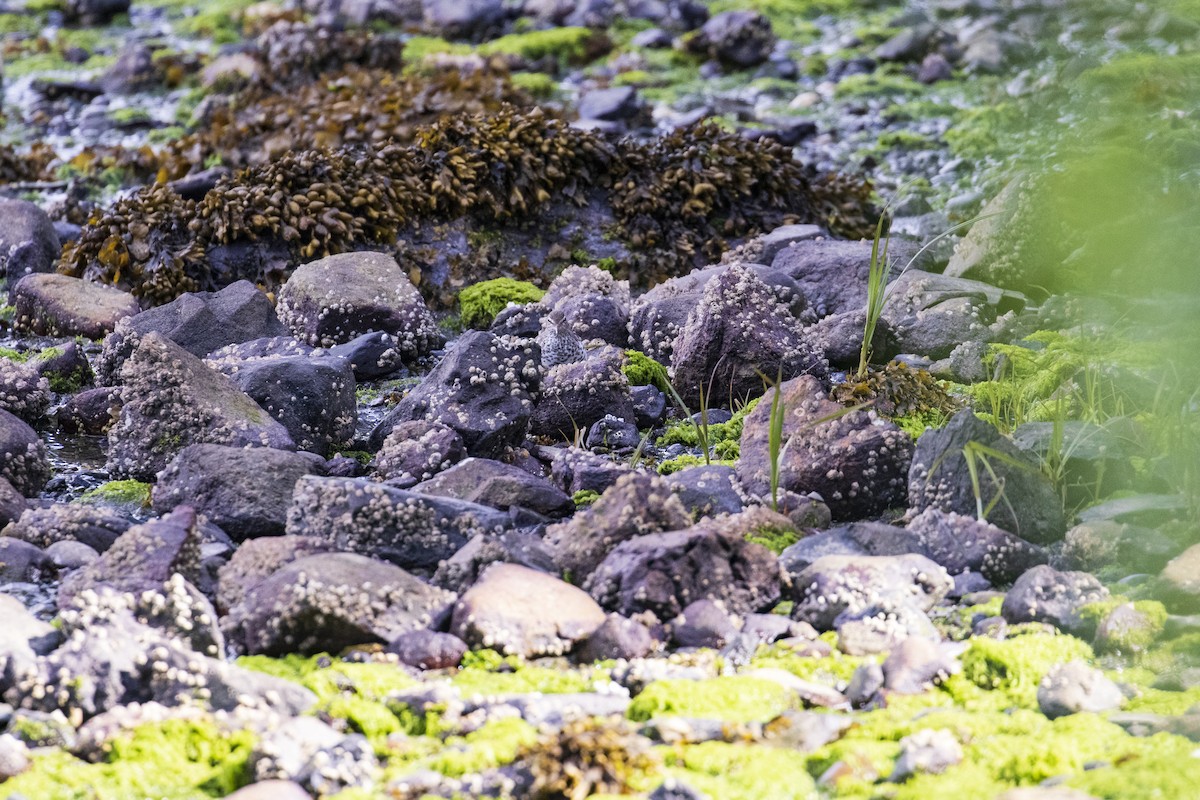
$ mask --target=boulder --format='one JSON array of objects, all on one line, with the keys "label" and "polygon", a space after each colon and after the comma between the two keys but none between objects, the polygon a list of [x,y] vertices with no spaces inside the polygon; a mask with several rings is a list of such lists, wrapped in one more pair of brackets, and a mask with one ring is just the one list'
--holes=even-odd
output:
[{"label": "boulder", "polygon": [[24,200],[0,199],[0,273],[7,278],[10,293],[21,279],[29,274],[53,272],[54,265],[60,253],[61,245],[53,224],[45,212],[33,203]]},{"label": "boulder", "polygon": [[917,546],[910,552],[921,552],[943,567],[953,576],[968,571],[979,572],[993,584],[1002,585],[1010,584],[1035,565],[1048,563],[1049,555],[1044,549],[1006,532],[987,522],[968,516],[945,512],[931,508],[914,517],[907,526],[907,530],[917,538]]},{"label": "boulder", "polygon": [[629,382],[623,370],[626,358],[623,351],[609,345],[589,352],[584,360],[560,364],[547,369],[542,387],[542,394],[536,405],[530,424],[530,433],[574,442],[577,430],[586,433],[593,424],[609,416],[628,421],[636,419]]},{"label": "boulder", "polygon": [[550,574],[559,574],[555,563],[539,535],[518,530],[512,530],[496,535],[477,535],[450,557],[439,564],[431,582],[436,585],[458,593],[464,592],[476,582],[484,570],[496,563],[512,563]]},{"label": "boulder", "polygon": [[768,392],[744,421],[737,475],[749,491],[764,497],[770,494],[771,453],[770,448],[771,409],[776,391],[781,393],[780,406],[784,415],[782,447],[779,454],[779,487],[799,493],[818,492],[836,520],[864,518],[905,503],[912,446],[911,439],[893,423],[879,418],[874,412],[861,410],[848,413],[842,405],[827,399],[825,388],[813,376],[800,376]]},{"label": "boulder", "polygon": [[692,407],[700,406],[702,394],[709,407],[720,407],[761,394],[765,376],[787,380],[806,373],[822,380],[827,377],[827,364],[805,337],[803,325],[754,272],[737,263],[709,282],[675,341],[672,350],[673,383],[686,404]]},{"label": "boulder", "polygon": [[[1060,540],[1066,532],[1066,520],[1060,497],[1033,457],[1021,450],[991,425],[975,416],[969,408],[956,413],[943,428],[927,430],[918,441],[908,474],[909,501],[916,512],[931,508],[975,516],[979,507],[993,506],[988,516],[991,523],[1029,542],[1047,544]],[[976,464],[981,497],[976,496],[967,460],[974,448],[982,448],[973,457],[977,462],[986,460],[990,470]],[[989,450],[1001,454],[988,456]]]},{"label": "boulder", "polygon": [[421,0],[424,16],[424,27],[432,33],[448,38],[478,38],[497,26],[504,20],[506,12],[502,0]]},{"label": "boulder", "polygon": [[891,329],[901,352],[918,354],[934,360],[947,357],[961,342],[988,338],[990,325],[1002,314],[1021,311],[1027,302],[1023,295],[979,282],[916,270],[909,270],[898,277],[889,285],[881,316]]},{"label": "boulder", "polygon": [[12,414],[0,408],[0,476],[7,480],[16,490],[26,497],[32,497],[38,494],[50,478],[51,470],[47,449],[31,427]]},{"label": "boulder", "polygon": [[99,387],[92,389],[88,389],[72,396],[56,412],[55,419],[61,430],[70,433],[81,433],[98,436],[106,434],[119,417],[122,402],[120,387]]},{"label": "boulder", "polygon": [[455,430],[441,423],[428,420],[413,420],[397,423],[387,436],[375,457],[373,464],[378,477],[395,485],[407,488],[422,481],[427,481],[464,458],[465,448],[462,438]]},{"label": "boulder", "polygon": [[11,583],[36,583],[51,579],[57,571],[51,558],[40,548],[21,540],[0,535],[0,585]]},{"label": "boulder", "polygon": [[572,499],[548,481],[517,467],[486,459],[468,458],[433,477],[412,487],[412,492],[458,499],[502,510],[516,507],[530,510],[542,515],[559,517],[571,514],[575,509]]},{"label": "boulder", "polygon": [[733,69],[743,69],[755,66],[766,61],[774,50],[776,39],[769,20],[757,11],[747,10],[734,10],[716,14],[704,24],[698,34],[688,41],[688,49],[696,53],[704,54]]},{"label": "boulder", "polygon": [[746,506],[745,493],[737,477],[735,468],[727,465],[705,465],[685,469],[666,477],[667,484],[696,520],[706,516],[716,516],[720,514],[737,514]]},{"label": "boulder", "polygon": [[[28,502],[22,495],[6,478],[0,477],[0,532],[4,531],[5,527],[17,520],[23,515],[29,506]],[[2,535],[13,535],[7,532]]]},{"label": "boulder", "polygon": [[505,653],[531,657],[565,654],[577,642],[587,637],[605,622],[605,613],[587,593],[553,576],[514,564],[497,564],[488,568],[455,605],[449,630],[474,647],[495,649]]},{"label": "boulder", "polygon": [[310,555],[333,552],[335,547],[325,540],[313,537],[283,535],[250,539],[238,546],[229,560],[219,568],[216,596],[216,607],[223,615],[243,601],[247,592],[257,584],[288,564]]},{"label": "boulder", "polygon": [[140,310],[138,302],[131,294],[112,287],[54,273],[28,275],[17,282],[11,293],[14,307],[14,325],[17,330],[38,335],[61,337],[82,336],[89,339],[101,339],[113,331],[121,319],[137,315]]},{"label": "boulder", "polygon": [[497,337],[487,332],[469,331],[456,341],[435,368],[380,421],[370,435],[370,445],[376,449],[399,422],[424,419],[439,422],[453,429],[460,435],[469,454],[493,459],[524,440],[533,411],[533,399],[541,385],[540,354],[535,346],[525,341]]},{"label": "boulder", "polygon": [[264,448],[239,448],[213,444],[193,444],[181,450],[159,475],[152,492],[152,504],[157,513],[166,513],[181,505],[191,506],[237,541],[260,536],[275,536],[283,534],[295,484],[303,475],[322,474],[324,463],[317,455]]},{"label": "boulder", "polygon": [[1055,666],[1045,676],[1038,687],[1037,696],[1039,708],[1046,716],[1052,719],[1077,713],[1099,713],[1120,708],[1125,698],[1120,688],[1100,671],[1081,661],[1076,660]]},{"label": "boulder", "polygon": [[492,508],[460,500],[419,494],[363,479],[323,478],[309,475],[300,478],[295,484],[292,503],[287,514],[286,532],[290,535],[314,536],[333,543],[340,549],[387,560],[407,569],[433,570],[440,561],[450,557],[474,535],[499,532],[510,525],[509,515]]},{"label": "boulder", "polygon": [[246,653],[278,656],[293,653],[335,652],[352,645],[390,642],[403,633],[433,626],[447,614],[455,595],[427,584],[399,567],[352,553],[330,553],[307,556],[290,563],[249,589],[241,603],[231,609],[223,625],[231,645]]},{"label": "boulder", "polygon": [[702,599],[719,600],[730,613],[739,614],[769,610],[778,601],[780,593],[779,569],[774,555],[762,546],[700,526],[683,530],[642,535],[616,545],[582,585],[604,609],[628,616],[649,610],[660,620],[671,620],[692,602]]},{"label": "boulder", "polygon": [[1069,632],[1079,631],[1088,625],[1077,613],[1083,606],[1106,599],[1109,595],[1108,590],[1091,574],[1083,572],[1059,571],[1047,565],[1040,565],[1032,568],[1019,577],[1005,596],[1001,611],[1002,617],[1011,624],[1030,622],[1048,623]]},{"label": "boulder", "polygon": [[50,403],[50,389],[48,380],[40,376],[35,366],[26,362],[20,362],[0,357],[0,410],[8,412],[29,423],[36,423],[48,410]]},{"label": "boulder", "polygon": [[802,570],[791,575],[789,594],[794,603],[793,618],[807,622],[820,630],[830,630],[840,615],[847,612],[852,615],[873,609],[897,609],[909,606],[925,612],[952,590],[953,582],[943,569],[926,557],[915,554],[889,556],[823,556]]},{"label": "boulder", "polygon": [[470,648],[462,639],[451,634],[434,632],[426,629],[420,629],[401,634],[387,645],[387,652],[395,654],[401,663],[411,667],[424,670],[453,668],[458,666]]},{"label": "boulder", "polygon": [[296,338],[315,346],[329,347],[350,342],[363,334],[380,331],[396,337],[396,347],[405,359],[414,359],[425,355],[441,344],[442,338],[432,315],[405,272],[391,255],[375,252],[352,252],[330,256],[298,267],[279,291],[277,307],[280,318]]},{"label": "boulder", "polygon": [[44,507],[31,507],[24,511],[17,520],[8,525],[1,531],[2,535],[20,539],[42,548],[47,548],[57,542],[74,541],[87,545],[98,552],[104,552],[124,533],[134,524],[129,518],[113,510],[97,507],[89,504],[55,503]]},{"label": "boulder", "polygon": [[227,377],[208,368],[201,360],[161,334],[151,332],[140,338],[138,348],[122,368],[122,407],[119,421],[110,429],[107,467],[114,476],[151,480],[183,448],[192,443],[211,443],[235,446],[260,446],[289,450],[296,448],[286,429]]}]

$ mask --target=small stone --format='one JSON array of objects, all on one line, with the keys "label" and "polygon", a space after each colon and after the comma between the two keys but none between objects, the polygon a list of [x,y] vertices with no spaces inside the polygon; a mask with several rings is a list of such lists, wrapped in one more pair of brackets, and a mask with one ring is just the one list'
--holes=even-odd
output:
[{"label": "small stone", "polygon": [[1055,666],[1043,679],[1038,689],[1037,697],[1040,710],[1051,719],[1082,712],[1101,712],[1120,708],[1125,698],[1119,687],[1100,672],[1081,661],[1072,661]]}]

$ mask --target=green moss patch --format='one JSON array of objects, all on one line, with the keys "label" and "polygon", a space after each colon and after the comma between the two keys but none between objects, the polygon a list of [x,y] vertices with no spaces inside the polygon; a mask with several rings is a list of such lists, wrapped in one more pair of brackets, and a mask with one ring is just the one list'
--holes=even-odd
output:
[{"label": "green moss patch", "polygon": [[627,716],[634,721],[644,721],[657,717],[676,716],[720,720],[734,722],[767,721],[796,706],[798,701],[794,693],[778,683],[754,677],[724,676],[701,681],[682,680],[662,680],[651,683],[632,700]]},{"label": "green moss patch", "polygon": [[651,385],[666,393],[670,391],[669,378],[666,367],[655,360],[636,350],[625,350],[626,361],[621,369],[632,386]]},{"label": "green moss patch", "polygon": [[717,741],[683,746],[665,754],[668,768],[679,780],[711,797],[727,800],[761,800],[765,798],[787,798],[791,800],[804,800],[817,797],[815,785],[806,768],[806,756],[796,751],[763,745],[728,744]]},{"label": "green moss patch", "polygon": [[108,481],[90,490],[83,495],[81,499],[87,502],[103,502],[119,504],[135,505],[141,507],[149,507],[151,502],[151,484],[133,480]]},{"label": "green moss patch", "polygon": [[972,639],[967,650],[962,656],[963,676],[980,688],[1001,693],[1015,706],[1037,709],[1036,693],[1038,685],[1047,672],[1057,664],[1079,659],[1089,661],[1093,660],[1093,652],[1088,644],[1072,636],[1038,633],[1016,636],[1003,640],[980,637]]},{"label": "green moss patch", "polygon": [[536,302],[542,299],[544,291],[530,283],[509,278],[498,278],[474,284],[462,290],[459,295],[460,315],[462,324],[469,328],[484,329],[490,326],[497,315],[511,303],[521,305]]}]

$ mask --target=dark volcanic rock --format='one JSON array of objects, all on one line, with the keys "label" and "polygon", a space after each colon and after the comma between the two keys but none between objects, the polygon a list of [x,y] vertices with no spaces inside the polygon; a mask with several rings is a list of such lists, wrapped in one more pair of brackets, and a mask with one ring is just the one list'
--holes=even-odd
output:
[{"label": "dark volcanic rock", "polygon": [[23,277],[35,273],[51,273],[60,251],[59,238],[49,217],[35,204],[24,200],[0,199],[0,273],[7,277],[10,292]]},{"label": "dark volcanic rock", "polygon": [[1005,597],[1001,613],[1008,623],[1043,622],[1051,624],[1070,632],[1078,631],[1082,622],[1076,613],[1084,605],[1106,599],[1109,595],[1108,591],[1094,576],[1084,572],[1059,571],[1047,565],[1039,565],[1027,571],[1017,579]]},{"label": "dark volcanic rock", "polygon": [[644,611],[651,611],[661,620],[672,620],[690,603],[702,599],[720,600],[728,611],[737,614],[769,610],[780,597],[779,569],[774,554],[760,545],[699,526],[680,531],[647,534],[616,545],[582,585],[605,609],[628,616]]},{"label": "dark volcanic rock", "polygon": [[698,408],[702,392],[708,406],[717,407],[760,394],[763,387],[763,374],[773,379],[780,375],[785,380],[807,373],[823,380],[827,375],[827,364],[806,339],[803,326],[790,310],[754,272],[742,265],[734,265],[709,283],[674,343],[672,352],[673,382],[685,403]]},{"label": "dark volcanic rock", "polygon": [[775,391],[781,391],[784,418],[779,487],[800,493],[818,491],[836,520],[864,518],[905,502],[912,445],[910,437],[893,424],[866,410],[844,414],[846,408],[828,399],[824,387],[813,376],[802,376],[769,391],[745,420],[737,473],[748,490],[763,497],[769,494],[770,451],[769,442],[771,408]]},{"label": "dark volcanic rock", "polygon": [[426,670],[437,669],[446,669],[457,667],[470,648],[465,642],[453,634],[435,632],[425,629],[420,629],[401,634],[387,645],[387,652],[396,654],[400,662],[414,668]]},{"label": "dark volcanic rock", "polygon": [[160,474],[152,493],[153,506],[158,513],[165,513],[180,505],[192,506],[236,540],[262,536],[274,536],[283,534],[295,484],[303,475],[322,474],[324,461],[312,454],[277,450],[269,448],[238,448],[212,444],[195,444],[183,449]]},{"label": "dark volcanic rock", "polygon": [[249,590],[278,570],[290,563],[306,556],[335,551],[334,545],[325,540],[312,537],[283,535],[247,540],[236,549],[228,562],[219,569],[216,597],[216,606],[223,614],[240,603]]},{"label": "dark volcanic rock", "polygon": [[419,494],[363,479],[325,478],[305,475],[295,485],[292,504],[288,512],[286,530],[289,535],[315,536],[335,543],[338,548],[388,560],[407,569],[433,569],[477,534],[499,532],[510,525],[509,515],[488,507],[460,500]]},{"label": "dark volcanic rock", "polygon": [[137,594],[146,590],[159,590],[176,572],[194,584],[201,583],[201,538],[197,529],[195,512],[190,507],[181,507],[169,514],[128,529],[95,561],[66,577],[61,584],[58,595],[59,607],[65,609],[80,593],[105,585],[117,591]]},{"label": "dark volcanic rock", "polygon": [[131,356],[144,336],[155,331],[195,356],[202,357],[228,345],[287,334],[268,298],[252,284],[243,279],[217,292],[188,293],[167,304],[150,309],[119,323],[113,333],[106,337],[103,350],[96,366],[97,377],[102,386],[120,383],[120,370],[125,360]]},{"label": "dark volcanic rock", "polygon": [[1027,302],[1023,295],[978,282],[915,270],[910,270],[898,277],[890,284],[881,317],[890,327],[902,352],[919,354],[932,359],[946,358],[962,342],[988,337],[988,326],[1002,313],[1022,310]]},{"label": "dark volcanic rock", "polygon": [[458,432],[469,454],[489,458],[497,457],[523,441],[533,412],[533,397],[539,389],[541,377],[539,349],[527,341],[499,338],[487,332],[469,331],[458,339],[439,363],[371,432],[370,444],[377,449],[398,422],[427,419],[442,423]]},{"label": "dark volcanic rock", "polygon": [[691,516],[673,493],[669,484],[663,478],[643,473],[631,473],[622,477],[588,508],[579,512],[572,518],[547,529],[545,542],[559,569],[577,583],[586,579],[614,547],[627,540],[657,532],[683,529],[692,524]]},{"label": "dark volcanic rock", "polygon": [[547,516],[565,516],[576,510],[572,499],[548,481],[517,467],[486,459],[469,458],[411,488],[413,492],[459,499],[503,510],[513,507],[525,508]]},{"label": "dark volcanic rock", "polygon": [[[1061,501],[1049,479],[1042,473],[1036,460],[1013,444],[992,426],[975,416],[969,408],[957,413],[944,428],[926,431],[918,441],[908,476],[909,499],[913,508],[919,511],[930,508],[967,515],[976,514],[978,502],[988,507],[998,497],[988,517],[991,523],[1030,542],[1045,544],[1061,539],[1067,527]],[[987,459],[992,470],[977,468],[982,497],[976,498],[964,448],[982,446],[1004,454],[1005,460],[984,454],[976,459]],[[1008,458],[1026,466],[1018,468],[1007,462]],[[992,479],[993,471],[1000,483]]]},{"label": "dark volcanic rock", "polygon": [[38,582],[51,578],[56,571],[53,561],[42,549],[22,540],[0,535],[0,584],[24,582]]},{"label": "dark volcanic rock", "polygon": [[50,477],[50,465],[46,448],[32,428],[15,416],[0,408],[0,476],[6,479],[18,492],[27,497],[35,496],[45,485]]},{"label": "dark volcanic rock", "polygon": [[190,443],[212,443],[236,446],[261,446],[287,450],[295,447],[286,430],[228,378],[212,370],[177,344],[157,333],[142,336],[137,349],[122,368],[123,388],[120,421],[110,429],[107,467],[113,475],[151,481],[173,456]]},{"label": "dark volcanic rock", "polygon": [[477,535],[450,557],[439,564],[432,580],[434,584],[459,593],[466,591],[490,565],[497,563],[513,563],[535,570],[552,574],[558,573],[554,560],[549,553],[540,536],[514,529],[497,535]]},{"label": "dark volcanic rock", "polygon": [[119,417],[122,403],[120,387],[100,387],[83,391],[73,396],[56,412],[55,419],[60,429],[68,433],[83,433],[93,435],[101,435],[106,434]]},{"label": "dark volcanic rock", "polygon": [[943,512],[937,509],[928,509],[908,523],[907,530],[916,536],[921,546],[916,552],[922,552],[954,576],[968,570],[981,573],[993,584],[1010,584],[1031,567],[1048,562],[1049,554],[1041,548],[975,517]]},{"label": "dark volcanic rock", "polygon": [[698,34],[688,42],[688,48],[693,52],[705,54],[732,68],[742,69],[760,64],[769,58],[774,48],[776,40],[769,20],[756,11],[736,10],[717,14],[705,23]]},{"label": "dark volcanic rock", "polygon": [[[28,508],[29,504],[24,497],[6,478],[0,477],[0,532],[11,522],[18,520]],[[13,535],[10,533],[3,533],[3,535]]]},{"label": "dark volcanic rock", "polygon": [[926,557],[915,554],[890,556],[824,556],[797,573],[791,575],[790,598],[796,602],[792,617],[807,622],[820,630],[829,630],[842,613],[857,614],[874,609],[897,609],[909,606],[925,612],[953,588],[953,582],[943,569]]},{"label": "dark volcanic rock", "polygon": [[91,339],[100,339],[112,332],[121,319],[138,314],[140,310],[138,302],[132,295],[114,288],[63,275],[51,274],[30,274],[17,282],[11,294],[14,307],[14,324],[17,330],[40,335],[68,337],[81,336]]},{"label": "dark volcanic rock", "polygon": [[634,421],[636,417],[628,380],[622,370],[626,358],[622,350],[606,346],[589,352],[584,360],[561,364],[551,367],[546,373],[542,388],[542,395],[536,406],[530,425],[531,433],[570,441],[574,440],[576,430],[586,432],[593,424],[610,415],[621,420]]},{"label": "dark volcanic rock", "polygon": [[350,342],[363,334],[379,331],[396,336],[398,350],[407,359],[419,358],[441,344],[442,338],[434,320],[419,293],[392,256],[375,252],[353,252],[330,256],[297,268],[279,292],[278,309],[280,318],[296,338],[315,346],[329,347]]},{"label": "dark volcanic rock", "polygon": [[656,647],[657,642],[650,630],[642,623],[617,614],[609,614],[602,625],[598,628],[583,642],[576,646],[574,657],[583,664],[608,659],[630,659],[641,658],[649,654]]},{"label": "dark volcanic rock", "polygon": [[390,642],[403,633],[428,627],[442,619],[455,599],[453,594],[426,584],[399,567],[349,552],[311,555],[288,564],[250,589],[241,603],[230,610],[223,626],[232,645],[249,654],[283,655],[289,653],[334,652],[355,644]]},{"label": "dark volcanic rock", "polygon": [[132,521],[123,515],[110,510],[86,504],[56,503],[50,506],[29,508],[16,520],[0,531],[2,535],[21,539],[42,548],[47,548],[56,542],[68,541],[82,542],[98,552],[104,552],[124,533],[133,525]]},{"label": "dark volcanic rock", "polygon": [[395,484],[410,486],[422,481],[426,481],[463,459],[465,455],[465,447],[461,436],[453,429],[438,422],[427,420],[414,420],[399,423],[394,426],[383,443],[373,462],[375,470],[379,477]]},{"label": "dark volcanic rock", "polygon": [[578,641],[587,637],[605,621],[605,613],[587,593],[553,576],[514,564],[495,564],[487,569],[473,586],[461,596],[454,609],[449,630],[473,646],[493,648],[502,652],[530,657],[564,654]]},{"label": "dark volcanic rock", "polygon": [[666,477],[666,482],[695,519],[705,516],[715,516],[719,514],[737,514],[745,507],[744,493],[733,467],[724,465],[690,467]]}]

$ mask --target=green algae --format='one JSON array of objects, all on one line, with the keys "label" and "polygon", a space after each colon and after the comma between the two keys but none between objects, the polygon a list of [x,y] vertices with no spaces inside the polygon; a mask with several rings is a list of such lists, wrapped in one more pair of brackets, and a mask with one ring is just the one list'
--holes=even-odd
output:
[{"label": "green algae", "polygon": [[802,538],[801,532],[793,528],[762,526],[746,533],[744,537],[746,541],[762,545],[777,555],[787,548],[794,544]]},{"label": "green algae", "polygon": [[318,707],[320,712],[332,718],[345,720],[351,729],[364,735],[379,750],[382,742],[389,735],[400,732],[407,732],[406,726],[385,704],[354,695],[343,695],[332,699]]},{"label": "green algae", "polygon": [[504,656],[493,650],[485,649],[466,653],[457,672],[449,682],[465,696],[493,696],[539,692],[550,694],[572,693],[589,691],[591,687],[583,675],[576,671],[569,671],[528,663],[518,656]]},{"label": "green algae", "polygon": [[1089,770],[1070,779],[1067,784],[1104,800],[1168,800],[1194,797],[1196,789],[1200,784],[1200,761],[1195,754],[1195,744],[1181,737],[1161,734],[1145,739],[1146,751],[1135,757],[1121,759],[1114,754],[1106,754],[1102,759],[1113,765]]},{"label": "green algae", "polygon": [[851,656],[834,649],[829,655],[818,657],[799,655],[784,643],[761,647],[749,664],[754,668],[775,668],[782,669],[802,679],[824,684],[835,688],[848,682],[858,668],[865,663],[878,661],[878,657],[867,657]]},{"label": "green algae", "polygon": [[1100,624],[1118,608],[1129,605],[1147,621],[1147,627],[1138,627],[1118,635],[1109,637],[1108,651],[1135,652],[1144,650],[1156,641],[1161,633],[1168,617],[1168,612],[1161,602],[1150,600],[1140,600],[1131,602],[1125,596],[1114,596],[1105,600],[1085,605],[1077,613],[1080,620],[1080,636],[1093,635]]},{"label": "green algae", "polygon": [[707,742],[699,744],[684,745],[665,751],[664,758],[669,771],[681,781],[710,796],[724,800],[762,800],[767,797],[782,800],[807,800],[818,796],[813,781],[806,768],[806,756],[797,751],[758,744],[729,744],[721,742]]},{"label": "green algae", "polygon": [[532,96],[538,99],[544,100],[552,98],[557,91],[558,83],[551,76],[538,72],[519,72],[511,75],[510,80],[514,86],[527,92]]},{"label": "green algae", "polygon": [[1092,661],[1094,656],[1091,647],[1085,642],[1072,636],[1061,634],[1033,633],[1000,640],[983,637],[973,638],[961,658],[964,677],[978,687],[998,693],[1014,706],[1037,708],[1036,694],[1038,685],[1047,672],[1057,664],[1075,660]]},{"label": "green algae", "polygon": [[767,721],[790,709],[797,707],[799,702],[794,692],[775,682],[748,676],[723,676],[699,681],[680,679],[661,680],[650,683],[633,700],[626,714],[630,720],[645,721],[656,717],[679,716],[736,722]]},{"label": "green algae", "polygon": [[115,504],[135,505],[143,508],[151,506],[151,484],[134,480],[120,480],[118,481],[109,481],[86,492],[80,499],[86,502],[105,502]]},{"label": "green algae", "polygon": [[383,702],[390,694],[414,688],[419,683],[395,664],[381,663],[358,663],[342,661],[324,654],[307,657],[293,654],[278,658],[263,656],[242,656],[237,662],[240,666],[300,684],[314,693],[320,702],[329,702],[349,692],[370,701]]},{"label": "green algae", "polygon": [[225,732],[208,720],[172,720],[140,726],[111,740],[104,763],[83,762],[62,751],[52,751],[34,756],[30,770],[4,783],[5,796],[23,795],[41,800],[128,800],[132,797],[149,797],[185,800],[226,796],[248,781],[247,762],[255,742],[253,734],[247,731]]},{"label": "green algae", "polygon": [[669,475],[692,467],[718,465],[734,466],[736,462],[732,459],[706,459],[700,455],[686,453],[661,462],[657,466],[657,470],[660,475]]},{"label": "green algae", "polygon": [[651,385],[666,393],[670,393],[670,383],[667,369],[662,364],[639,351],[630,349],[625,351],[626,360],[622,367],[622,371],[628,379],[631,386]]},{"label": "green algae", "polygon": [[536,744],[538,737],[536,729],[526,721],[516,717],[492,720],[463,737],[450,737],[445,740],[443,749],[431,756],[416,762],[414,766],[433,770],[451,777],[458,777],[505,765],[514,761],[523,749]]},{"label": "green algae", "polygon": [[[1200,686],[1177,692],[1143,687],[1139,687],[1139,695],[1127,701],[1122,710],[1132,713],[1146,713],[1176,716],[1183,714],[1200,704]],[[1117,680],[1124,679],[1125,675],[1113,673],[1110,677]]]},{"label": "green algae", "polygon": [[572,499],[577,508],[581,508],[589,506],[599,499],[600,494],[593,490],[579,490],[573,495]]},{"label": "green algae", "polygon": [[[738,409],[728,422],[708,424],[707,437],[710,447],[725,441],[740,442],[746,416],[753,411],[761,398],[756,398]],[[700,443],[699,434],[694,424],[689,420],[678,420],[670,424],[657,442],[659,447],[677,443],[690,447],[698,447]]]},{"label": "green algae", "polygon": [[562,64],[582,64],[587,62],[594,53],[603,49],[603,35],[584,27],[556,27],[547,29],[508,34],[480,45],[477,51],[482,55],[515,55],[530,61],[536,61],[549,56]]},{"label": "green algae", "polygon": [[526,304],[539,301],[544,295],[544,291],[530,283],[509,278],[498,278],[490,280],[483,281],[463,289],[459,296],[462,324],[469,328],[483,329],[490,326],[495,317],[511,303]]}]

